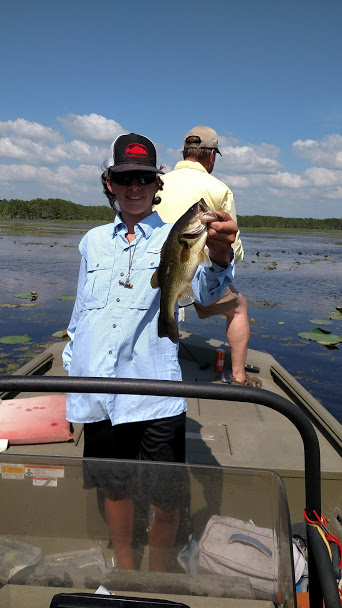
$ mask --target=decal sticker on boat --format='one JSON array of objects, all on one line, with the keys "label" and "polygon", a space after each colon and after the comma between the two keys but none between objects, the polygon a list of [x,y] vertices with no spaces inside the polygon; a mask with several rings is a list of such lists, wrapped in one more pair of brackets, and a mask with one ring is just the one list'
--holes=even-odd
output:
[{"label": "decal sticker on boat", "polygon": [[57,487],[57,478],[55,477],[34,477],[33,480],[33,486],[56,487]]},{"label": "decal sticker on boat", "polygon": [[4,479],[24,479],[24,465],[20,464],[8,464],[2,463],[1,466],[1,478]]},{"label": "decal sticker on boat", "polygon": [[34,465],[26,465],[25,468],[25,475],[30,477],[43,478],[64,478],[64,467],[60,466],[45,466],[45,467]]}]

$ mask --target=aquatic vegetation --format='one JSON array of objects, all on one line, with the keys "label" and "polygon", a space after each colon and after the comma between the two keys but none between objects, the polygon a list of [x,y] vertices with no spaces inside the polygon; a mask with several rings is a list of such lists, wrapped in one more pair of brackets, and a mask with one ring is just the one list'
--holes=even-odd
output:
[{"label": "aquatic vegetation", "polygon": [[342,342],[342,336],[333,334],[326,330],[320,328],[316,328],[310,332],[302,332],[298,333],[298,336],[303,339],[319,342],[317,343],[321,344],[327,346],[327,347],[334,346]]},{"label": "aquatic vegetation", "polygon": [[6,374],[10,375],[19,369],[20,365],[19,363],[8,363],[4,368],[5,374],[8,375]]},{"label": "aquatic vegetation", "polygon": [[310,319],[309,322],[314,324],[317,325],[329,325],[333,323],[329,320],[325,319]]},{"label": "aquatic vegetation", "polygon": [[32,338],[27,334],[23,334],[25,335],[18,335],[6,336],[0,337],[0,343],[5,344],[24,344],[32,341]]},{"label": "aquatic vegetation", "polygon": [[14,297],[22,299],[32,299],[32,297],[31,293],[23,293],[21,294],[14,294]]},{"label": "aquatic vegetation", "polygon": [[67,331],[67,330],[63,329],[65,330],[56,331],[56,332],[52,334],[52,337],[60,338],[64,338],[68,336]]},{"label": "aquatic vegetation", "polygon": [[331,311],[329,314],[325,315],[322,316],[326,319],[334,320],[338,320],[342,321],[342,315],[340,312],[336,311]]},{"label": "aquatic vegetation", "polygon": [[19,304],[5,303],[0,305],[1,308],[10,308],[29,307],[36,307],[41,305],[39,302],[33,301],[34,302]]},{"label": "aquatic vegetation", "polygon": [[34,290],[33,290],[29,293],[14,294],[14,297],[22,299],[27,299],[34,300],[38,297],[38,293]]},{"label": "aquatic vegetation", "polygon": [[58,299],[61,300],[71,301],[75,301],[76,297],[77,296],[67,295],[61,295],[63,296],[59,296]]}]

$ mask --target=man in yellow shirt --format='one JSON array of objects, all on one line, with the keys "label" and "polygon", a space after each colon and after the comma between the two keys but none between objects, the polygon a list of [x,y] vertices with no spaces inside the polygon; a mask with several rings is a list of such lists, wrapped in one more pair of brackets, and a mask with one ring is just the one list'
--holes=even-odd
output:
[{"label": "man in yellow shirt", "polygon": [[[197,126],[187,133],[184,142],[183,156],[184,160],[177,163],[174,170],[163,176],[163,190],[158,193],[162,198],[157,210],[163,221],[174,223],[194,203],[203,198],[209,206],[216,210],[222,210],[228,213],[235,222],[237,220],[233,192],[221,181],[211,175],[213,170],[217,153],[221,154],[218,148],[218,137],[215,131],[209,127],[203,126]],[[207,307],[194,303],[199,318],[205,318],[215,315],[224,314],[227,319],[226,333],[228,343],[230,347],[232,364],[232,384],[260,387],[261,383],[259,379],[250,377],[245,373],[245,368],[250,332],[247,301],[243,295],[230,285],[224,297],[217,303]],[[238,231],[234,245],[236,263],[243,259],[244,252]]]}]

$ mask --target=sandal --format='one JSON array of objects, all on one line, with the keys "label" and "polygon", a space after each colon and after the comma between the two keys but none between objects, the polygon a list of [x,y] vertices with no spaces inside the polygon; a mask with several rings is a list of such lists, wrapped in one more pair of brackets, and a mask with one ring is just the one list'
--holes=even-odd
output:
[{"label": "sandal", "polygon": [[248,386],[256,388],[260,388],[262,387],[262,383],[260,379],[255,377],[250,377],[247,373],[244,381],[237,381],[233,375],[230,383],[231,385]]}]

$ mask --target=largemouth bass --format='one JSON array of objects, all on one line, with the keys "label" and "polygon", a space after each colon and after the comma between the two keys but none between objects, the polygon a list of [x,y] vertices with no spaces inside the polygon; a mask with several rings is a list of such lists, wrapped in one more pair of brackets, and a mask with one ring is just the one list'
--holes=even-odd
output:
[{"label": "largemouth bass", "polygon": [[178,220],[172,228],[162,248],[160,265],[151,278],[151,287],[161,289],[160,310],[158,322],[158,337],[168,337],[172,342],[177,343],[179,339],[178,329],[174,314],[177,300],[180,306],[186,306],[193,303],[195,298],[192,290],[191,283],[199,264],[209,262],[207,255],[203,252],[207,236],[207,222],[215,220],[217,216],[215,212],[209,208],[204,199],[200,199],[197,203],[193,204]]}]

